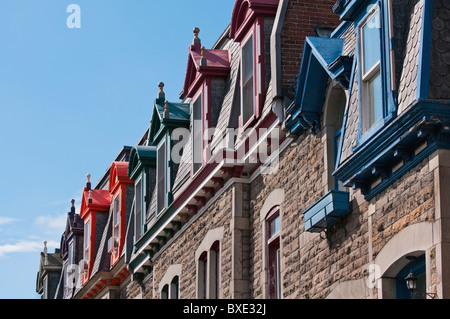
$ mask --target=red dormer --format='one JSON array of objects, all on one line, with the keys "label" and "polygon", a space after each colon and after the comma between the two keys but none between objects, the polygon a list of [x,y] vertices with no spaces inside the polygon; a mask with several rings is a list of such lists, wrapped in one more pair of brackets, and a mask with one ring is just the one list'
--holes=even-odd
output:
[{"label": "red dormer", "polygon": [[125,243],[127,200],[127,185],[133,184],[133,181],[128,178],[128,162],[113,162],[110,169],[109,189],[112,207],[111,206],[112,218],[112,229],[111,236],[108,241],[108,250],[111,254],[111,267],[117,262],[122,252]]},{"label": "red dormer", "polygon": [[252,29],[257,21],[265,16],[275,16],[278,6],[279,0],[237,0],[235,3],[232,14],[232,18],[230,28],[230,37],[237,42],[241,42],[248,32],[248,31]]},{"label": "red dormer", "polygon": [[211,136],[204,138],[209,129],[213,129],[215,125],[220,111],[221,103],[221,94],[216,94],[225,87],[225,79],[229,74],[231,67],[231,58],[228,50],[212,49],[205,49],[201,44],[198,34],[200,30],[194,27],[194,32],[195,36],[192,44],[189,48],[189,54],[185,80],[183,90],[183,97],[191,99],[191,135],[193,151],[192,165],[191,170],[191,175],[193,178],[203,166],[208,159],[201,154],[208,154],[204,151],[210,141]]},{"label": "red dormer", "polygon": [[229,50],[211,49],[205,49],[205,47],[201,46],[201,40],[198,38],[199,28],[194,28],[194,32],[195,36],[192,44],[189,48],[189,55],[183,91],[185,97],[192,98],[195,96],[201,86],[205,84],[205,80],[210,79],[213,77],[224,77],[228,76],[231,67]]},{"label": "red dormer", "polygon": [[101,235],[106,224],[110,207],[110,192],[107,190],[103,190],[91,189],[90,174],[86,175],[88,179],[86,185],[83,190],[81,203],[80,216],[84,222],[84,234],[83,259],[80,263],[80,270],[82,274],[82,284],[84,285],[89,278],[92,271]]},{"label": "red dormer", "polygon": [[[239,124],[242,130],[253,125],[260,116],[264,101],[266,87],[265,70],[267,55],[265,51],[266,44],[270,36],[266,30],[266,26],[271,26],[273,17],[275,17],[277,11],[279,0],[237,0],[233,9],[229,36],[235,41],[240,43],[241,47],[240,75],[241,105]],[[266,25],[266,18],[269,18]]]}]

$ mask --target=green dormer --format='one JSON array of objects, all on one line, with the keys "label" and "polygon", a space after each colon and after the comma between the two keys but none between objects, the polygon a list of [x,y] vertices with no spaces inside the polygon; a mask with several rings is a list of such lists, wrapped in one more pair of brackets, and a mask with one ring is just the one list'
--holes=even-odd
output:
[{"label": "green dormer", "polygon": [[190,104],[184,103],[174,103],[167,101],[163,90],[164,85],[161,81],[158,85],[160,89],[158,96],[154,103],[150,130],[149,135],[148,144],[157,148],[156,187],[152,200],[153,204],[151,210],[154,206],[156,217],[165,211],[172,201],[172,188],[175,176],[181,156],[177,156],[177,158],[173,158],[171,152],[176,143],[182,142],[178,138],[172,139],[172,134],[175,129],[183,128],[186,133],[190,123]]}]

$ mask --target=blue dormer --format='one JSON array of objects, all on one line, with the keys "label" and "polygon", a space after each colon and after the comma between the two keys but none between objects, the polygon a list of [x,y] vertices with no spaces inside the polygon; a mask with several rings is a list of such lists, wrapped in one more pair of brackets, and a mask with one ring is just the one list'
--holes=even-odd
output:
[{"label": "blue dormer", "polygon": [[308,130],[315,135],[320,129],[320,122],[328,78],[335,80],[340,83],[343,88],[348,89],[349,83],[350,73],[353,61],[352,57],[345,56],[343,52],[344,46],[344,39],[335,38],[313,37],[306,38],[302,62],[297,84],[297,90],[294,100],[286,111],[287,118],[285,124],[291,133],[298,135]]},{"label": "blue dormer", "polygon": [[386,0],[351,0],[336,2],[335,9],[342,19],[352,21],[356,41],[355,52],[355,62],[350,83],[350,103],[347,109],[346,124],[343,128],[340,157],[334,175],[345,186],[357,189],[369,200],[384,190],[439,148],[449,149],[450,123],[449,96],[447,85],[450,81],[438,49],[433,44],[442,43],[444,34],[434,28],[433,13],[444,9],[435,1],[427,1],[398,3]]}]

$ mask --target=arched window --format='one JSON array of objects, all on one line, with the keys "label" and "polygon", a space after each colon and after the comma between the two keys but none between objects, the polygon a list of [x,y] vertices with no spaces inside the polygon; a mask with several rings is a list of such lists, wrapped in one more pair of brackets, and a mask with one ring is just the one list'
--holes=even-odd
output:
[{"label": "arched window", "polygon": [[279,207],[277,206],[272,209],[268,214],[266,218],[267,242],[267,257],[268,281],[269,299],[277,299],[281,298],[281,290],[280,251],[280,222]]},{"label": "arched window", "polygon": [[283,189],[274,189],[266,198],[260,212],[261,236],[263,271],[266,274],[262,277],[263,295],[263,299],[276,298],[281,298],[282,294],[281,269],[283,267],[281,258],[282,254],[281,236],[282,220],[281,208],[285,198],[285,194]]},{"label": "arched window", "polygon": [[166,284],[161,291],[161,299],[170,299],[168,298],[169,294],[169,285]]},{"label": "arched window", "polygon": [[197,287],[199,299],[215,299],[219,298],[219,294],[220,254],[220,241],[215,241],[212,245],[209,250],[203,251],[198,260],[198,283]]},{"label": "arched window", "polygon": [[209,230],[205,237],[197,249],[195,254],[195,258],[197,266],[197,299],[211,299],[220,298],[220,260],[221,242],[224,235],[224,227],[219,227],[214,229]]},{"label": "arched window", "polygon": [[198,260],[198,299],[206,299],[207,293],[207,283],[208,285],[207,276],[207,253],[206,251],[201,254],[199,259]]},{"label": "arched window", "polygon": [[168,267],[167,271],[161,280],[159,284],[160,289],[160,293],[161,299],[179,299],[179,286],[180,278],[182,271],[182,264],[176,264]]}]

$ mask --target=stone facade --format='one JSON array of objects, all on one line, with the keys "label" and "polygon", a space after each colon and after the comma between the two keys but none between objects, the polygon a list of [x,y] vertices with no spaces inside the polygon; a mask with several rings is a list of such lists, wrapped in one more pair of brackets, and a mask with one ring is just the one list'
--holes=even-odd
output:
[{"label": "stone facade", "polygon": [[[449,298],[450,282],[448,223],[450,212],[446,192],[450,175],[447,112],[440,106],[449,107],[442,92],[446,80],[434,74],[447,57],[436,41],[440,37],[444,40],[442,20],[446,17],[444,1],[435,1],[432,7],[425,1],[393,1],[393,14],[409,24],[393,26],[396,48],[391,61],[392,70],[383,64],[383,81],[399,90],[388,91],[387,96],[396,95],[396,109],[385,108],[386,119],[380,129],[368,137],[361,132],[361,111],[365,89],[359,74],[361,44],[356,32],[366,18],[356,13],[366,11],[348,7],[362,4],[354,1],[268,1],[270,9],[258,7],[258,1],[237,0],[230,26],[213,49],[207,51],[209,56],[229,51],[230,62],[219,66],[228,76],[198,67],[199,77],[194,79],[209,79],[212,86],[210,117],[216,127],[211,146],[214,150],[212,157],[205,161],[197,174],[191,173],[192,137],[185,143],[181,163],[174,166],[173,200],[160,215],[154,214],[154,204],[147,208],[145,232],[139,239],[134,237],[134,203],[131,210],[127,232],[125,265],[130,275],[114,285],[119,292],[114,297],[137,299],[181,298],[262,299],[273,297],[273,290],[283,299],[359,298],[364,299],[404,298],[404,273],[410,264],[420,276],[417,297]],[[263,32],[264,66],[259,84],[265,98],[247,132],[265,129],[254,141],[239,125],[241,95],[242,35],[250,32]],[[348,211],[340,217],[331,214],[338,204],[334,202],[317,212],[329,214],[308,230],[306,212],[336,192],[348,194]],[[303,63],[326,78],[321,91],[302,92],[303,80],[313,88],[314,76],[298,71]],[[232,149],[234,163],[221,158],[220,138],[229,127],[242,129],[236,137],[227,140],[226,146]],[[264,146],[271,151],[272,170],[267,174],[265,163],[254,164],[251,149]],[[151,177],[148,187],[155,198],[158,162],[147,162]],[[138,144],[150,153],[154,146],[145,134]],[[421,26],[434,30],[427,48]],[[317,111],[312,118],[307,105],[294,105],[316,101]],[[439,55],[440,62],[425,62],[430,55]],[[430,78],[418,71],[430,64]],[[442,101],[429,100],[426,88]],[[254,28],[242,17],[254,17]],[[407,260],[410,256],[422,261],[417,265]],[[314,93],[320,95],[320,99],[304,100]],[[339,24],[339,14],[349,22]],[[192,103],[191,98],[184,98],[183,103]],[[319,123],[304,123],[313,118]],[[306,46],[306,38],[315,37]],[[338,53],[336,43],[343,45]],[[421,54],[428,48],[431,54]],[[423,85],[428,79],[432,85]]]}]

